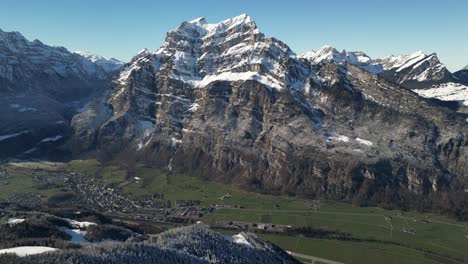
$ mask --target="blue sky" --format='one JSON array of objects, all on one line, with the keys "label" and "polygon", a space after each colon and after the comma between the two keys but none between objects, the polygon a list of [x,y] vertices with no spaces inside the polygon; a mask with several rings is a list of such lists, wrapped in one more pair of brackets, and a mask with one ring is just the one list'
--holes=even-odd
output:
[{"label": "blue sky", "polygon": [[30,39],[39,39],[47,44],[64,46],[70,50],[83,50],[127,61],[141,49],[156,50],[163,42],[167,31],[176,27],[183,21],[203,16],[211,23],[217,22],[244,13],[249,14],[256,22],[260,30],[268,36],[273,36],[287,43],[297,54],[329,44],[339,49],[364,51],[372,57],[381,57],[393,54],[404,54],[422,50],[428,53],[437,52],[441,60],[453,71],[468,65],[468,0],[462,0],[386,0],[333,0],[285,0],[281,1],[269,0],[175,0],[171,1],[137,0],[130,1],[108,0],[1,0],[0,17],[0,29],[7,31],[19,31]]}]

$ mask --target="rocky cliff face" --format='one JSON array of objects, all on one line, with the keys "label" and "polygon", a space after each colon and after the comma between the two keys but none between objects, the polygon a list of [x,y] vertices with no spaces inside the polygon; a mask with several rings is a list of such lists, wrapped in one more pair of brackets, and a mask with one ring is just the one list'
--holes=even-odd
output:
[{"label": "rocky cliff face", "polygon": [[29,156],[34,154],[41,155],[54,152],[51,147],[63,142],[70,133],[70,120],[73,115],[78,112],[99,92],[105,90],[113,73],[120,67],[121,63],[110,59],[103,67],[104,58],[98,62],[68,51],[64,48],[45,45],[38,40],[30,41],[17,32],[4,32],[0,30],[0,118],[1,122],[0,127],[0,158],[22,155]]},{"label": "rocky cliff face", "polygon": [[[449,193],[463,198],[468,172],[467,123],[462,115],[448,108],[439,101],[425,99],[347,60],[339,64],[325,60],[316,65],[304,58],[299,58],[281,41],[264,36],[248,16],[242,15],[216,24],[208,24],[203,18],[182,23],[180,27],[168,33],[164,45],[155,52],[142,51],[120,70],[113,80],[112,90],[105,97],[95,101],[87,110],[73,118],[74,136],[73,147],[76,154],[97,149],[101,157],[112,158],[118,153],[127,152],[155,166],[177,172],[185,172],[264,191],[345,200],[363,201],[403,207],[435,207],[431,199],[420,199]],[[365,55],[353,54],[358,63]],[[462,206],[457,199],[455,206]]]}]

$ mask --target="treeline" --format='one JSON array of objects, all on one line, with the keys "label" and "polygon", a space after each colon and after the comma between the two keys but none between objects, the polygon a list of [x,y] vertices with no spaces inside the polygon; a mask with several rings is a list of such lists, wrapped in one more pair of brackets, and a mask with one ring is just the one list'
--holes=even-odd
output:
[{"label": "treeline", "polygon": [[383,188],[383,190],[371,190],[373,187],[364,187],[352,200],[353,206],[359,207],[376,206],[390,210],[397,209],[405,211],[414,210],[425,213],[432,213],[449,216],[464,221],[468,220],[468,206],[465,205],[468,203],[468,193],[459,191],[447,192],[432,192],[425,195],[418,195],[408,190],[398,188],[394,189],[389,187]]},{"label": "treeline", "polygon": [[88,227],[87,226],[85,238],[89,241],[94,242],[98,242],[106,240],[121,241],[125,241],[131,238],[142,237],[142,236],[128,229],[121,227],[113,225],[92,225]]},{"label": "treeline", "polygon": [[92,264],[104,263],[109,264],[133,263],[146,264],[163,263],[168,264],[228,263],[238,264],[242,263],[295,264],[299,262],[274,245],[251,235],[246,235],[250,245],[239,244],[231,242],[221,234],[213,232],[203,225],[195,225],[167,231],[161,234],[155,243],[124,243],[114,244],[110,243],[85,247],[79,250],[64,250],[44,254],[39,257],[35,256],[20,258],[9,255],[0,255],[0,263],[39,264],[56,264],[61,263],[77,264],[81,263]]},{"label": "treeline", "polygon": [[62,220],[58,218],[42,216],[43,215],[34,215],[23,222],[14,224],[6,224],[1,226],[0,231],[0,247],[3,248],[26,245],[43,246],[55,246],[56,240],[69,240],[70,236],[56,227],[59,226],[68,226],[68,222]]},{"label": "treeline", "polygon": [[[416,210],[420,212],[427,212],[450,216],[462,220],[468,220],[468,192],[465,192],[464,186],[467,186],[464,178],[455,178],[450,181],[445,181],[441,179],[438,184],[438,190],[434,192],[431,181],[423,179],[421,183],[421,187],[422,191],[418,193],[408,189],[404,177],[397,178],[392,175],[388,175],[382,172],[381,174],[375,174],[375,179],[364,178],[360,174],[353,179],[353,186],[351,192],[353,206],[377,206],[385,209]],[[389,169],[380,171],[388,171]]]}]

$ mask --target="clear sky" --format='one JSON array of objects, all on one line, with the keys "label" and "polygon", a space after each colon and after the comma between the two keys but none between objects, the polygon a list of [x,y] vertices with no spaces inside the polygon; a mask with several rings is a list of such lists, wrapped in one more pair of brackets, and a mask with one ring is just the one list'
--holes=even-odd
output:
[{"label": "clear sky", "polygon": [[339,49],[360,50],[375,58],[389,55],[405,54],[420,50],[430,53],[437,52],[441,61],[447,65],[450,70],[456,70],[468,64],[468,0],[317,0],[169,0],[163,1],[149,0],[0,0],[0,29],[7,31],[18,31],[30,39],[39,39],[46,44],[63,46],[71,50],[82,50],[127,61],[141,49],[156,50],[163,42],[167,31],[176,27],[183,21],[203,16],[208,22],[213,23],[244,13],[249,14],[256,22],[260,30],[268,36],[273,36],[285,42],[298,54],[329,44]]}]

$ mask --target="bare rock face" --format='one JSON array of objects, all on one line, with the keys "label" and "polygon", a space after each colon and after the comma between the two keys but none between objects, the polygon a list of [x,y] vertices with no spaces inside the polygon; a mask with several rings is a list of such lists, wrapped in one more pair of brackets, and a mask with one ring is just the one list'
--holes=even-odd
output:
[{"label": "bare rock face", "polygon": [[[123,151],[129,151],[149,164],[177,172],[184,172],[265,191],[335,199],[390,206],[428,208],[442,207],[430,200],[443,194],[456,194],[455,208],[462,205],[458,199],[466,196],[463,191],[468,173],[467,142],[468,124],[462,115],[454,111],[438,100],[425,99],[385,78],[355,63],[328,61],[315,65],[305,58],[299,58],[281,41],[264,36],[248,16],[242,15],[216,24],[208,24],[203,18],[182,23],[180,27],[168,33],[164,45],[154,53],[144,50],[137,55],[114,76],[112,90],[104,99],[74,119],[74,141],[80,146],[76,153],[98,150],[101,158],[112,158]],[[340,54],[361,61],[364,54]],[[433,60],[426,56],[427,64]]]}]

